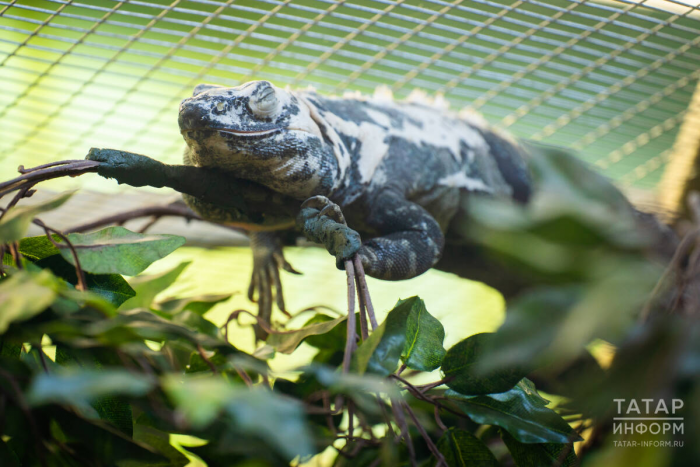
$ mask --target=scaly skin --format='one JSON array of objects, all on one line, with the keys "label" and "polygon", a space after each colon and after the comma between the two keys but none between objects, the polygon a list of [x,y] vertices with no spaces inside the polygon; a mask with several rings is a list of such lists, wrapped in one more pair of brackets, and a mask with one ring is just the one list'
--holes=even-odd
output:
[{"label": "scaly skin", "polygon": [[[234,88],[201,85],[179,107],[179,126],[188,146],[184,160],[186,165],[215,169],[236,179],[244,179],[266,187],[272,191],[304,203],[296,216],[296,227],[310,240],[322,244],[335,258],[339,268],[354,255],[358,255],[368,275],[387,280],[400,280],[417,276],[435,265],[441,257],[445,242],[444,233],[458,209],[461,193],[470,191],[511,198],[525,203],[530,195],[530,180],[522,149],[514,140],[491,129],[481,120],[472,116],[462,118],[423,105],[357,98],[338,99],[322,97],[312,92],[294,92],[282,90],[265,81],[257,81]],[[261,319],[269,320],[273,282],[276,286],[279,306],[281,294],[276,272],[278,266],[285,263],[280,251],[273,261],[268,237],[265,247],[254,234],[252,241],[255,266],[250,291],[258,290]],[[226,220],[225,208],[186,196],[185,201],[203,217]],[[252,231],[259,229],[254,222],[245,227]],[[265,337],[258,329],[258,338]]]},{"label": "scaly skin", "polygon": [[[297,226],[310,240],[323,243],[340,264],[357,252],[368,275],[388,280],[407,279],[425,272],[439,260],[444,246],[444,232],[457,209],[461,191],[472,191],[507,197],[526,202],[530,194],[530,182],[521,147],[513,139],[497,133],[476,118],[462,119],[426,106],[377,100],[325,98],[310,92],[295,93],[281,90],[264,80],[233,88],[201,86],[180,107],[179,124],[188,147],[185,163],[227,171],[233,176],[256,182],[284,195],[302,201],[315,196],[324,196],[329,204],[337,205],[348,220],[348,227],[336,225],[329,212],[302,210],[297,217]],[[207,218],[208,212],[201,205],[192,207]],[[344,241],[338,240],[339,231],[343,231]]]},{"label": "scaly skin", "polygon": [[[472,115],[459,116],[429,106],[360,97],[332,98],[309,92],[284,91],[263,80],[232,88],[207,85],[196,86],[193,96],[183,101],[179,111],[179,126],[187,145],[183,166],[167,166],[147,158],[111,150],[96,150],[89,158],[103,162],[99,173],[133,185],[170,186],[184,193],[187,204],[205,218],[242,227],[252,232],[251,241],[254,252],[254,269],[249,294],[251,298],[258,292],[261,318],[269,322],[274,284],[278,307],[284,311],[278,268],[292,270],[281,254],[281,244],[273,235],[254,232],[296,229],[311,240],[322,244],[336,259],[338,267],[357,253],[368,275],[387,280],[409,279],[435,267],[496,284],[516,285],[495,264],[463,242],[465,200],[474,195],[500,197],[524,204],[530,200],[533,183],[528,165],[557,170],[569,164],[558,160],[551,151],[521,144]],[[595,192],[627,213],[635,212],[626,200],[608,181],[573,163],[573,173],[561,173],[586,185],[582,189]],[[438,263],[446,246],[445,234],[453,239],[455,233],[463,238],[455,243],[458,258],[453,254]],[[561,184],[563,177],[556,176],[549,179]],[[259,328],[255,336],[265,338]]]}]

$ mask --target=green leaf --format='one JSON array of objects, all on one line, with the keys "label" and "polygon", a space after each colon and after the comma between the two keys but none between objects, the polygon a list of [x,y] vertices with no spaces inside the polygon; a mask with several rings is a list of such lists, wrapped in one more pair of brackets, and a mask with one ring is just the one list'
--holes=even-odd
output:
[{"label": "green leaf", "polygon": [[170,443],[169,434],[159,430],[153,427],[137,423],[135,423],[133,429],[133,439],[146,445],[163,455],[166,459],[159,463],[148,464],[148,467],[183,467],[189,464],[189,459],[174,447]]},{"label": "green leaf", "polygon": [[135,297],[122,304],[121,309],[144,308],[150,308],[153,301],[156,296],[167,288],[177,279],[184,269],[188,267],[191,261],[181,263],[172,269],[158,274],[138,276],[130,280],[129,284],[136,293]]},{"label": "green leaf", "polygon": [[[45,234],[40,236],[23,238],[19,244],[19,249],[20,253],[29,259],[34,262],[41,260],[45,258],[60,254],[59,250],[49,239]],[[54,234],[52,237],[56,242],[60,242],[60,237]]]},{"label": "green leaf", "polygon": [[[347,333],[346,321],[344,321],[332,329],[322,334],[308,336],[304,342],[313,347],[323,350],[338,351],[343,352]],[[325,314],[319,313],[310,318],[304,325],[304,328],[312,325],[334,321],[334,318]],[[359,319],[359,313],[356,313],[357,333],[359,334],[360,330]]]},{"label": "green leaf", "polygon": [[[73,245],[78,255],[82,267],[85,271],[97,274],[120,274],[135,276],[144,270],[152,263],[168,255],[185,243],[185,237],[170,235],[143,234],[132,232],[122,227],[117,226],[86,234],[74,233],[67,236]],[[59,250],[64,259],[75,265],[74,259],[70,250],[67,245],[59,243]]]},{"label": "green leaf", "polygon": [[233,395],[235,391],[232,385],[220,378],[207,377],[203,378],[187,378],[183,379],[175,375],[167,375],[162,380],[162,386],[169,399],[173,402],[179,412],[194,429],[201,429],[213,422],[223,410],[225,405]]},{"label": "green leaf", "polygon": [[[100,372],[106,366],[114,366],[122,364],[117,352],[109,348],[86,349],[77,349],[58,343],[55,350],[55,362],[62,367],[77,368],[94,372]],[[127,397],[108,395],[92,399],[90,405],[94,408],[101,419],[110,423],[128,437],[132,437],[133,431],[132,409]]]},{"label": "green leaf", "polygon": [[67,201],[75,192],[66,192],[50,199],[33,205],[21,206],[16,206],[10,209],[0,220],[0,244],[10,243],[18,241],[24,237],[34,217],[44,212],[50,211],[59,207]]},{"label": "green leaf", "polygon": [[393,373],[397,368],[400,357],[411,368],[419,370],[430,371],[440,366],[445,353],[442,343],[444,336],[444,330],[441,324],[433,317],[427,311],[422,300],[416,296],[403,300],[399,300],[395,306],[389,313],[386,319],[358,348],[353,357],[353,366],[360,375],[369,372],[386,376]]},{"label": "green leaf", "polygon": [[455,428],[449,428],[438,441],[437,445],[438,449],[443,455],[449,467],[497,467],[499,465],[494,456],[486,445],[468,431]]},{"label": "green leaf", "polygon": [[43,311],[54,302],[57,296],[56,291],[58,287],[56,280],[49,271],[42,271],[38,273],[33,273],[26,271],[20,271],[0,282],[0,330],[0,334],[4,333],[11,323],[30,319]]},{"label": "green leaf", "polygon": [[140,309],[122,311],[112,319],[97,321],[81,329],[84,334],[96,337],[104,344],[119,345],[129,341],[149,340],[156,341],[164,341],[172,339],[181,339],[207,346],[214,346],[221,345],[236,351],[233,347],[219,339],[215,339],[159,317],[151,312]]},{"label": "green leaf", "polygon": [[303,457],[314,453],[312,437],[306,422],[305,412],[300,402],[290,398],[279,396],[264,390],[250,390],[246,389],[238,392],[236,397],[227,405],[228,412],[233,416],[238,427],[244,432],[254,434],[265,440],[274,447],[282,454],[291,459],[297,456]]},{"label": "green leaf", "polygon": [[[149,446],[126,436],[105,423],[95,420],[88,420],[60,407],[52,407],[47,410],[52,419],[51,426],[52,435],[63,444],[71,447],[76,452],[80,453],[80,459],[92,459],[91,465],[130,467],[168,465],[165,458]],[[86,465],[83,461],[79,465]]]},{"label": "green leaf", "polygon": [[200,315],[190,311],[186,311],[176,315],[171,321],[172,323],[192,329],[214,338],[220,338],[223,340],[220,329],[215,325]]},{"label": "green leaf", "polygon": [[258,436],[289,459],[299,456],[306,456],[314,453],[311,434],[306,423],[305,413],[300,403],[293,399],[281,396],[267,390],[236,387],[217,377],[197,378],[187,378],[181,381],[175,376],[168,376],[163,379],[163,388],[178,410],[192,426],[202,428],[210,424],[222,413],[228,414],[232,419],[234,429]]},{"label": "green leaf", "polygon": [[507,391],[517,384],[528,372],[522,368],[513,367],[490,370],[483,368],[482,361],[488,354],[489,344],[494,338],[492,333],[479,333],[461,341],[448,350],[442,365],[442,370],[447,378],[451,378],[445,383],[451,388],[460,393],[468,395],[490,394]]},{"label": "green leaf", "polygon": [[571,441],[570,437],[574,434],[576,442],[580,439],[566,421],[553,410],[546,407],[547,401],[538,394],[533,384],[528,379],[524,379],[508,392],[478,396],[466,396],[451,390],[446,390],[445,395],[454,401],[457,406],[475,422],[486,425],[497,425],[507,430],[519,441],[525,443],[566,443]]},{"label": "green leaf", "polygon": [[[508,448],[515,462],[518,467],[543,466],[550,466],[573,467],[578,465],[578,460],[572,445],[553,443],[522,443],[517,440],[506,431],[502,429],[501,437]],[[564,449],[568,449],[568,453],[561,462],[560,457]]]},{"label": "green leaf", "polygon": [[443,346],[445,332],[441,323],[428,312],[423,301],[416,296],[408,299],[400,301],[395,308],[406,307],[410,308],[406,322],[405,342],[401,358],[404,363],[411,369],[422,371],[432,371],[440,367],[446,352]]},{"label": "green leaf", "polygon": [[125,370],[112,369],[99,371],[92,370],[56,372],[50,374],[40,373],[33,380],[27,396],[28,401],[31,405],[36,406],[54,403],[84,406],[100,397],[111,395],[120,395],[141,396],[145,394],[152,388],[154,383],[151,378],[141,375],[131,373]]},{"label": "green leaf", "polygon": [[[352,372],[348,373],[343,373],[334,368],[325,365],[313,364],[303,368],[305,374],[314,376],[320,385],[329,389],[332,394],[340,393],[351,395],[354,400],[359,404],[367,403],[365,408],[368,412],[378,410],[375,397],[376,393],[386,394],[390,398],[398,399],[402,397],[398,387],[385,378],[368,374],[362,376]],[[362,399],[363,395],[369,396],[367,400]]]},{"label": "green leaf", "polygon": [[186,311],[190,311],[199,315],[203,315],[216,305],[229,299],[233,294],[206,294],[193,297],[179,298],[170,298],[153,304],[153,309],[158,312],[160,316],[166,317],[166,315],[175,315]]},{"label": "green leaf", "polygon": [[[111,304],[116,308],[137,294],[120,274],[97,274],[85,273],[85,279],[88,290],[100,296]],[[43,269],[49,269],[57,276],[74,286],[77,284],[77,277],[75,267],[57,254],[39,260],[34,264]]]},{"label": "green leaf", "polygon": [[278,334],[271,334],[267,340],[267,344],[274,348],[278,352],[287,354],[291,354],[305,338],[311,336],[322,335],[334,329],[339,324],[346,320],[348,317],[341,317],[327,321],[324,321],[309,325],[294,331],[288,331]]}]

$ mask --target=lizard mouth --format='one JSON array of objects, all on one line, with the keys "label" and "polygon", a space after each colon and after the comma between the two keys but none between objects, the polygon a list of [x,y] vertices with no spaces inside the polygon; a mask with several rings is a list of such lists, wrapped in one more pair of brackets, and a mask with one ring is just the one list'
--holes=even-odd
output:
[{"label": "lizard mouth", "polygon": [[232,135],[238,137],[255,137],[271,135],[277,133],[282,130],[278,128],[268,130],[254,131],[247,131],[228,129],[206,128],[194,128],[192,129],[185,129],[180,132],[184,134],[198,131],[215,132],[222,133],[226,135]]}]

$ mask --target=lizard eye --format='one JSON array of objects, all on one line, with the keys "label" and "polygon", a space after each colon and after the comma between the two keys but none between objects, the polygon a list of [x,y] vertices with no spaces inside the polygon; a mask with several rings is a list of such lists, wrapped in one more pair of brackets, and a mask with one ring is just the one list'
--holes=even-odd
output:
[{"label": "lizard eye", "polygon": [[272,87],[268,87],[257,96],[254,101],[251,102],[250,107],[255,114],[261,117],[268,117],[275,113],[279,102],[275,93],[275,91]]}]

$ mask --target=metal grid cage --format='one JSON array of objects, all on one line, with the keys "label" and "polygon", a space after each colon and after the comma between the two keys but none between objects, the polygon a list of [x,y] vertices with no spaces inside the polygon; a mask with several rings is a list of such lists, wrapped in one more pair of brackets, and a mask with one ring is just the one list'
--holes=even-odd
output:
[{"label": "metal grid cage", "polygon": [[492,122],[521,136],[578,149],[583,158],[623,184],[649,189],[656,186],[700,75],[700,13],[697,0],[458,0],[451,2],[435,0],[284,1],[272,0],[13,0],[0,2],[0,129],[0,166],[8,176],[18,164],[29,166],[57,159],[83,158],[90,146],[113,147],[142,153],[169,162],[179,161],[183,143],[176,123],[178,103],[201,81],[234,86],[253,79],[267,79],[279,85],[313,86],[323,93],[372,92],[379,85],[387,85],[399,99],[417,87],[431,94],[443,94],[453,108],[472,107]]}]

